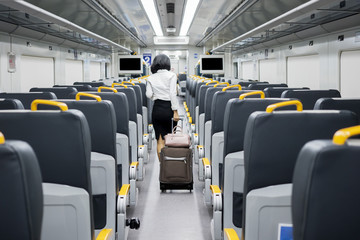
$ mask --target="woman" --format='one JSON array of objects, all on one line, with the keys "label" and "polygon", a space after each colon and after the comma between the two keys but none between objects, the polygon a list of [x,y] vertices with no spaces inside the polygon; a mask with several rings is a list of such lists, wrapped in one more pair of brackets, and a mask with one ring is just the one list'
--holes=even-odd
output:
[{"label": "woman", "polygon": [[176,88],[177,78],[175,73],[169,71],[171,67],[170,60],[166,55],[160,54],[155,57],[151,66],[151,71],[153,74],[148,77],[146,88],[146,96],[154,101],[154,104],[152,114],[152,121],[157,141],[157,152],[160,161],[160,152],[164,145],[164,139],[165,135],[171,132],[172,118],[176,121],[180,120],[179,119],[178,111],[179,107],[178,101],[176,97]]}]

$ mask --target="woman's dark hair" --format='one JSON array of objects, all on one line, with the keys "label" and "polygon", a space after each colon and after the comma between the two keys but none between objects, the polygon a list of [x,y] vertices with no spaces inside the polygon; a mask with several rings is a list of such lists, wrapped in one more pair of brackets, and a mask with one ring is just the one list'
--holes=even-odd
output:
[{"label": "woman's dark hair", "polygon": [[160,54],[155,57],[151,66],[151,71],[153,74],[157,72],[157,71],[161,69],[165,69],[169,71],[170,71],[171,65],[169,57],[163,54]]}]

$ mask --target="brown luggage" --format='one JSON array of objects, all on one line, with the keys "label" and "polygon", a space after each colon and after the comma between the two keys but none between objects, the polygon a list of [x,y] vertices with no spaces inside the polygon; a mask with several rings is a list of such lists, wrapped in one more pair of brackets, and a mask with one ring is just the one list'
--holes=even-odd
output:
[{"label": "brown luggage", "polygon": [[161,149],[160,158],[160,174],[159,178],[160,182],[160,188],[163,192],[167,189],[187,189],[191,191],[193,188],[193,183],[192,160],[192,150],[188,148],[183,148],[165,147]]}]

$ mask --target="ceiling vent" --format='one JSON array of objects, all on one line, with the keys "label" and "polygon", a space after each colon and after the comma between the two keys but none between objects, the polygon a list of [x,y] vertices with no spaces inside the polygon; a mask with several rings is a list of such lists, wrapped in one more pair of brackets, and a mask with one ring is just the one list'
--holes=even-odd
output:
[{"label": "ceiling vent", "polygon": [[156,36],[155,35],[154,40],[155,45],[187,45],[189,42],[189,37],[185,36],[179,37],[162,37]]},{"label": "ceiling vent", "polygon": [[166,3],[167,14],[168,13],[175,13],[175,4],[173,3]]}]

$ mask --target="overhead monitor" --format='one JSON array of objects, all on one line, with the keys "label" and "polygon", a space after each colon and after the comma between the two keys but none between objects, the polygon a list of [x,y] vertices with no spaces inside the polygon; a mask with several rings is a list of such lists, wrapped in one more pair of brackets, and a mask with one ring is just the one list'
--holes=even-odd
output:
[{"label": "overhead monitor", "polygon": [[119,58],[119,74],[142,74],[143,72],[143,56],[141,55],[120,55]]},{"label": "overhead monitor", "polygon": [[201,55],[200,58],[200,73],[205,74],[223,74],[224,72],[224,56],[222,55]]}]

